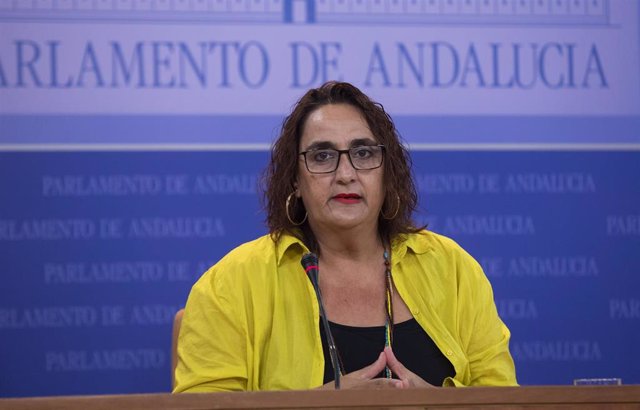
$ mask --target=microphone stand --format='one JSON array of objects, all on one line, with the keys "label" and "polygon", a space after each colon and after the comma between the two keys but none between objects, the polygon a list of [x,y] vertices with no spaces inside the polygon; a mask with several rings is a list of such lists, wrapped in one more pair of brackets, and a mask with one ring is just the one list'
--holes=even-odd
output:
[{"label": "microphone stand", "polygon": [[328,345],[330,357],[334,372],[334,383],[336,391],[340,389],[341,372],[336,345],[326,316],[318,279],[319,274],[318,265],[318,259],[316,255],[312,253],[308,253],[303,256],[301,263],[309,277],[316,294],[319,306],[320,314]]}]

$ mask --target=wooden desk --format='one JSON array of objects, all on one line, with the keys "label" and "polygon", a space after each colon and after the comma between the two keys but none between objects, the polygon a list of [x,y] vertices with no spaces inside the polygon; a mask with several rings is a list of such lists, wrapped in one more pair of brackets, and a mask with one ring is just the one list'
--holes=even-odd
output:
[{"label": "wooden desk", "polygon": [[246,408],[269,409],[352,409],[361,408],[376,409],[445,408],[449,409],[472,408],[528,409],[532,408],[581,409],[609,408],[640,409],[640,385],[624,386],[552,386],[534,387],[454,388],[390,390],[297,391],[185,394],[147,394],[92,396],[76,396],[6,399],[0,400],[0,410],[53,409],[77,410],[128,409],[239,409]]}]

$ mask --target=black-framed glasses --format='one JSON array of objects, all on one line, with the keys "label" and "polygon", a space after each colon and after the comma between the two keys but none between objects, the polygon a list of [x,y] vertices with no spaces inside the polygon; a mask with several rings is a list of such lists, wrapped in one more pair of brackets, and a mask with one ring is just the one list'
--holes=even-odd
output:
[{"label": "black-framed glasses", "polygon": [[338,167],[342,154],[347,154],[350,162],[354,169],[359,170],[369,170],[379,168],[383,162],[385,145],[362,145],[343,150],[329,149],[313,149],[301,152],[298,154],[304,156],[306,168],[310,173],[319,174],[335,172]]}]

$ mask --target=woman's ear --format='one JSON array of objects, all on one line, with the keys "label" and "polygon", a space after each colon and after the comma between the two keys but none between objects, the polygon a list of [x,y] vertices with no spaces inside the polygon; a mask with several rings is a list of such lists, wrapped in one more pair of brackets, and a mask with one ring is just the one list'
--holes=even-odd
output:
[{"label": "woman's ear", "polygon": [[293,184],[295,192],[295,196],[296,198],[300,198],[301,196],[300,192],[298,188],[298,184],[297,179]]}]

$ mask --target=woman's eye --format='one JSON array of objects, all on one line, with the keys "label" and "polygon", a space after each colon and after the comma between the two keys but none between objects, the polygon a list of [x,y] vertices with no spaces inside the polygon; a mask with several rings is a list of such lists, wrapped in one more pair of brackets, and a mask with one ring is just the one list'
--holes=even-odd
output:
[{"label": "woman's eye", "polygon": [[368,147],[361,147],[354,149],[353,154],[355,158],[363,159],[365,158],[369,158],[372,154],[372,149]]},{"label": "woman's eye", "polygon": [[329,160],[335,156],[331,151],[318,151],[313,154],[313,160],[316,162],[324,162]]}]

